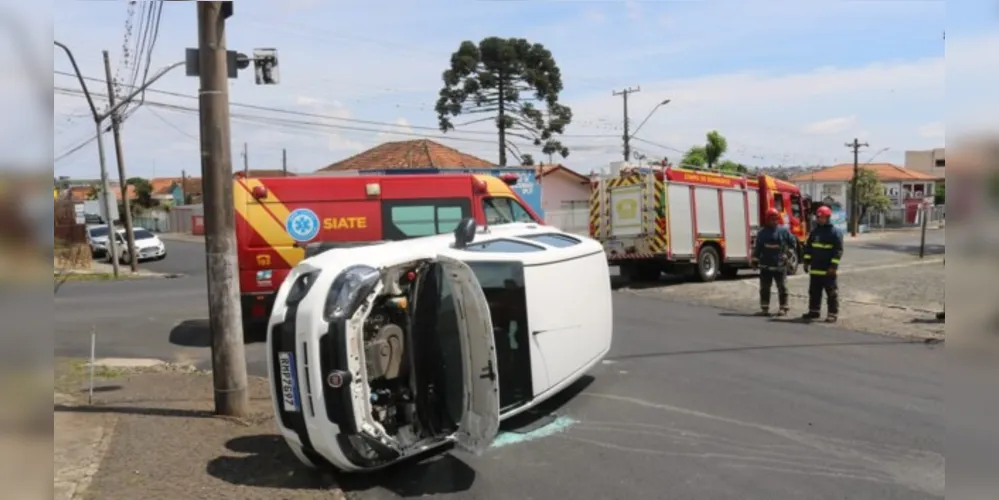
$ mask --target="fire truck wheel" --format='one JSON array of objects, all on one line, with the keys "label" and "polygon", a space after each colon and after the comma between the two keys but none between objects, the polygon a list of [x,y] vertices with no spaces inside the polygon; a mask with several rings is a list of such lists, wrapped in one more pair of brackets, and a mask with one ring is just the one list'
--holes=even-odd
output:
[{"label": "fire truck wheel", "polygon": [[710,245],[706,245],[701,248],[697,258],[697,271],[700,281],[705,282],[709,282],[713,281],[717,278],[720,271],[720,256],[716,248]]},{"label": "fire truck wheel", "polygon": [[786,274],[789,276],[797,274],[800,268],[798,260],[797,252],[793,251],[788,252],[786,259]]}]

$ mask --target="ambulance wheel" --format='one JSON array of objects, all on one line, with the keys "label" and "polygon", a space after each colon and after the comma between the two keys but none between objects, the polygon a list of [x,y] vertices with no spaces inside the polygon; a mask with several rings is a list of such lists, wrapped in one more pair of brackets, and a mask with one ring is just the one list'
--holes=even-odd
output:
[{"label": "ambulance wheel", "polygon": [[721,267],[721,261],[719,253],[714,246],[706,245],[701,248],[697,258],[697,272],[699,280],[703,282],[712,282],[718,277]]}]

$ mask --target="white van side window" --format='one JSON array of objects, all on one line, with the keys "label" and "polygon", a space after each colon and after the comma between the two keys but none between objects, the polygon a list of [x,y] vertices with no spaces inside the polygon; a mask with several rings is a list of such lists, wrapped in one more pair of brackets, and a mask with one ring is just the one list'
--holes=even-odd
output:
[{"label": "white van side window", "polygon": [[473,243],[467,246],[464,250],[468,251],[481,252],[518,253],[545,251],[544,247],[514,240],[506,239],[496,239],[477,243]]},{"label": "white van side window", "polygon": [[582,242],[579,239],[566,235],[554,233],[546,233],[544,234],[533,234],[516,236],[519,238],[535,241],[546,245],[558,248],[563,248],[573,246]]}]

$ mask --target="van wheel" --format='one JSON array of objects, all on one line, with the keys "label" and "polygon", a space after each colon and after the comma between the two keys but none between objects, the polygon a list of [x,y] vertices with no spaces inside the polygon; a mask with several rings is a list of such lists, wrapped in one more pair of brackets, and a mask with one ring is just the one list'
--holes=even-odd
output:
[{"label": "van wheel", "polygon": [[721,268],[721,261],[719,253],[714,246],[703,246],[700,251],[697,258],[697,274],[701,282],[712,282],[717,278]]}]

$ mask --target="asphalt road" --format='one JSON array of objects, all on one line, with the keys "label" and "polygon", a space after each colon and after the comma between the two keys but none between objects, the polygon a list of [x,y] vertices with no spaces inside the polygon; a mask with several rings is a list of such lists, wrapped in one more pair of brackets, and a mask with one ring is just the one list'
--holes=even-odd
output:
[{"label": "asphalt road", "polygon": [[[551,408],[561,419],[532,434],[509,433],[480,458],[456,454],[362,478],[342,479],[343,487],[355,498],[394,498],[427,494],[466,499],[594,498],[763,499],[786,498],[943,498],[944,481],[943,347],[833,329],[731,316],[715,309],[675,303],[658,298],[615,293],[615,341],[608,360]],[[56,356],[87,356],[90,328],[95,326],[99,357],[153,357],[210,366],[203,276],[192,274],[182,278],[114,282],[69,282],[56,297]],[[880,247],[862,248],[855,242],[847,254],[873,263],[911,245],[904,239],[879,242]],[[263,345],[253,344],[247,347],[248,371],[259,376],[265,373]],[[171,241],[170,261],[180,243]]]},{"label": "asphalt road", "polygon": [[160,261],[151,261],[139,263],[140,268],[159,273],[172,274],[181,274],[189,276],[205,276],[205,259],[204,242],[199,242],[168,240],[163,240],[167,250],[167,257]]}]

